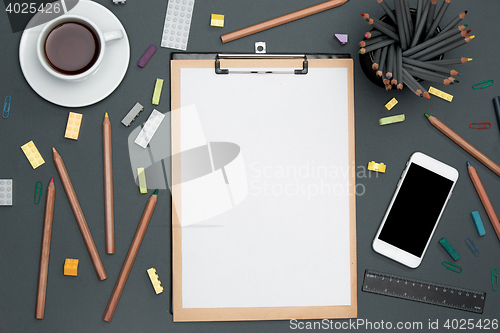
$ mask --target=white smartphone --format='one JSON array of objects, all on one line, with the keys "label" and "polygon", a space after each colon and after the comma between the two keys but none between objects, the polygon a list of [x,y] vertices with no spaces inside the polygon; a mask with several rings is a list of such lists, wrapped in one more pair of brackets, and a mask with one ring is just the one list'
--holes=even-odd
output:
[{"label": "white smartphone", "polygon": [[395,192],[376,235],[372,245],[375,251],[394,260],[412,268],[419,266],[427,249],[447,202],[451,196],[454,187],[459,175],[456,169],[422,153],[416,152],[410,157],[398,183]]}]

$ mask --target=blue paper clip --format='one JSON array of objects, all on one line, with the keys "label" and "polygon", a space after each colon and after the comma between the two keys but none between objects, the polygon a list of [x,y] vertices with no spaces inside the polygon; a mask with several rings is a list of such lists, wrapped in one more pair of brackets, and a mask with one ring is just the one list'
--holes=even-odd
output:
[{"label": "blue paper clip", "polygon": [[469,126],[472,129],[489,129],[491,127],[491,123],[489,122],[482,122],[478,123],[470,123]]},{"label": "blue paper clip", "polygon": [[11,96],[7,96],[5,99],[3,111],[2,115],[4,119],[7,119],[9,117],[11,104]]},{"label": "blue paper clip", "polygon": [[452,263],[446,261],[442,261],[442,265],[446,268],[455,272],[460,273],[462,272],[462,268],[459,266]]},{"label": "blue paper clip", "polygon": [[492,79],[488,80],[486,80],[472,85],[473,89],[483,89],[487,87],[492,86],[494,84],[494,80]]},{"label": "blue paper clip", "polygon": [[493,291],[498,291],[498,270],[495,268],[493,268],[491,273],[492,275],[492,285]]},{"label": "blue paper clip", "polygon": [[473,254],[474,256],[478,257],[480,254],[480,252],[474,243],[469,237],[465,238],[465,242],[466,244],[469,248]]}]

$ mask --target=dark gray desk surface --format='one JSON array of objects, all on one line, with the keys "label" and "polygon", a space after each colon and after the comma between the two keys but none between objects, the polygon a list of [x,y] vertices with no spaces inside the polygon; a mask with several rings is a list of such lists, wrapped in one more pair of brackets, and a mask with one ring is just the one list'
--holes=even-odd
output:
[{"label": "dark gray desk surface", "polygon": [[[480,320],[499,320],[500,292],[492,292],[491,268],[500,268],[500,244],[469,178],[466,167],[467,159],[474,164],[496,209],[500,210],[499,178],[430,125],[422,113],[427,112],[435,115],[495,161],[500,162],[500,135],[491,99],[500,94],[500,82],[484,90],[472,90],[472,84],[488,79],[499,80],[497,63],[499,50],[497,27],[500,2],[496,0],[469,1],[453,0],[443,20],[447,22],[464,10],[469,11],[464,21],[477,37],[473,42],[446,54],[447,58],[464,56],[475,58],[471,63],[454,66],[461,72],[460,83],[453,86],[432,85],[455,96],[452,104],[433,96],[430,101],[417,97],[407,89],[402,92],[387,92],[371,83],[363,74],[357,58],[358,44],[369,27],[359,15],[364,11],[376,17],[384,13],[376,1],[350,0],[341,7],[225,44],[220,41],[219,35],[321,2],[320,0],[254,1],[232,0],[196,0],[188,47],[189,52],[253,52],[255,41],[266,41],[268,53],[349,53],[354,57],[355,73],[356,164],[358,168],[357,184],[366,190],[357,199],[358,318],[369,322],[422,322],[425,332],[429,322],[438,320],[441,328],[447,319],[471,319],[475,325]],[[7,119],[0,118],[0,178],[13,178],[15,182],[15,202],[13,207],[0,207],[0,333],[31,332],[284,332],[291,330],[289,321],[173,323],[170,311],[170,194],[164,190],[159,193],[159,202],[143,242],[112,322],[103,322],[102,316],[141,216],[147,197],[140,194],[133,180],[128,153],[127,138],[131,130],[147,119],[155,78],[160,77],[166,79],[158,111],[169,112],[169,61],[172,50],[159,47],[166,9],[167,0],[128,0],[125,5],[114,6],[111,0],[98,0],[117,16],[123,24],[130,40],[131,58],[127,73],[120,86],[106,99],[92,106],[74,110],[54,105],[39,97],[26,82],[19,67],[18,50],[21,33],[12,33],[5,13],[0,13],[0,100],[12,95],[11,116]],[[421,266],[414,271],[375,253],[370,246],[407,159],[414,151],[421,151],[457,168],[461,175]],[[360,292],[364,269],[371,269],[488,292],[485,311],[481,315]],[[102,173],[101,125],[105,111],[109,113],[113,125],[116,237],[116,255],[105,255]],[[65,161],[108,275],[108,280],[99,283],[52,161],[51,146],[58,148]],[[46,187],[51,176],[55,178],[57,191],[50,260],[45,319],[37,321],[34,317]],[[76,142],[64,138],[61,132],[65,128],[68,111],[83,112],[84,118],[80,139]],[[443,268],[440,261],[451,259],[437,241],[445,236],[462,256],[458,263],[465,271],[457,274]],[[19,147],[33,139],[47,163],[33,171]],[[147,107],[130,129],[119,122],[137,100]],[[155,266],[166,290],[162,295],[155,294],[145,271]],[[64,258],[80,258],[78,278],[65,277],[62,273]],[[485,224],[486,236],[479,238],[469,214],[473,210],[479,210]],[[378,118],[401,113],[407,116],[403,123],[386,126],[378,126]],[[152,43],[159,48],[145,68],[138,68],[137,61]],[[367,173],[362,171],[372,159],[387,164],[386,174]],[[34,185],[39,179],[45,183],[42,201],[38,206],[33,203]],[[225,28],[210,27],[210,13],[225,14]],[[466,237],[473,239],[482,253],[475,258],[463,242]],[[469,130],[469,122],[492,122],[491,130]],[[349,33],[349,43],[343,47],[332,38],[335,33]],[[383,106],[394,96],[400,103],[389,113]]]}]

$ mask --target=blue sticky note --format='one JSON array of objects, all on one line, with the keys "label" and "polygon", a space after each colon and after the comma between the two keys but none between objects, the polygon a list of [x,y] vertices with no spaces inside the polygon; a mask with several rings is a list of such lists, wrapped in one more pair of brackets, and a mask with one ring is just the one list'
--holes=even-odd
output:
[{"label": "blue sticky note", "polygon": [[485,234],[485,230],[482,221],[478,212],[479,211],[472,211],[471,214],[478,232],[479,236],[484,236]]}]

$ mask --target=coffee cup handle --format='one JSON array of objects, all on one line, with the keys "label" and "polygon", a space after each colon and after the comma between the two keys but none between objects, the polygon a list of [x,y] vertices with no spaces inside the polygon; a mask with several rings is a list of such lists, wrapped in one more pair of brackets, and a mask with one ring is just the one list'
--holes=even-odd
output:
[{"label": "coffee cup handle", "polygon": [[109,41],[117,39],[120,39],[124,37],[123,31],[121,30],[115,30],[113,31],[107,32],[103,34],[104,39],[106,42]]}]

